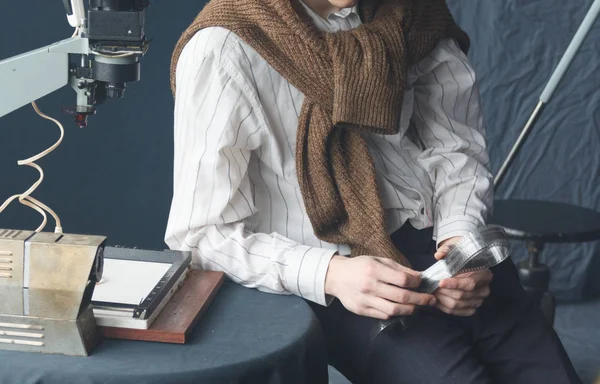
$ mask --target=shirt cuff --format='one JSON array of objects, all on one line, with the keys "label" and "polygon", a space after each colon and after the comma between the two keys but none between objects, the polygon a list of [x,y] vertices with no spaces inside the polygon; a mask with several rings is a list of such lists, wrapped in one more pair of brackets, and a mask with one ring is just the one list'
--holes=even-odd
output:
[{"label": "shirt cuff", "polygon": [[437,221],[434,232],[434,238],[438,247],[443,241],[453,237],[461,237],[483,226],[483,222],[471,216],[451,216]]},{"label": "shirt cuff", "polygon": [[310,247],[302,245],[298,245],[294,249],[289,251],[293,254],[287,258],[290,262],[285,269],[284,279],[286,287],[288,291],[305,299],[321,305],[328,306],[334,298],[325,294],[325,280],[330,261],[337,250]]}]

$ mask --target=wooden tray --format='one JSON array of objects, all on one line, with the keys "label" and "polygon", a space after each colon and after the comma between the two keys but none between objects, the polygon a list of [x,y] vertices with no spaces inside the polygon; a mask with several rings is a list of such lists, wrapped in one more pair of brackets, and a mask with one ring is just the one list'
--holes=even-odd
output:
[{"label": "wooden tray", "polygon": [[224,280],[224,272],[191,270],[188,275],[183,285],[175,294],[163,309],[150,328],[146,330],[131,329],[110,327],[99,327],[101,334],[107,338],[135,340],[181,344],[185,344],[187,338],[202,315],[218,291]]}]

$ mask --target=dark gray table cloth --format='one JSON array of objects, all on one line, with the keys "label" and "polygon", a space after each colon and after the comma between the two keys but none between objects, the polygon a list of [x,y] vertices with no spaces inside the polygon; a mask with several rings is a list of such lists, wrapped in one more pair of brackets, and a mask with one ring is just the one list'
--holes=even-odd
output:
[{"label": "dark gray table cloth", "polygon": [[223,286],[215,299],[197,325],[188,344],[180,345],[104,339],[88,358],[0,351],[0,384],[31,384],[36,383],[79,384],[98,383],[123,384],[154,383],[158,384],[179,383],[307,383],[314,384],[327,383],[327,366],[324,346],[319,325],[308,305],[301,298],[263,293],[227,282]]}]

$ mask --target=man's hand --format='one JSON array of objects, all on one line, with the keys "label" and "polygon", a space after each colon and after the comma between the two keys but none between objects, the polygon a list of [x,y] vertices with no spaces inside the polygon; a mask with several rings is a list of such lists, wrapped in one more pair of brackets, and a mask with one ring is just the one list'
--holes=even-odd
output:
[{"label": "man's hand", "polygon": [[458,316],[470,316],[474,314],[477,308],[481,306],[485,298],[489,297],[490,291],[489,285],[493,276],[489,268],[477,271],[464,273],[451,278],[445,279],[440,282],[439,288],[433,293],[437,300],[436,307],[446,313]]},{"label": "man's hand", "polygon": [[[483,304],[483,300],[490,295],[490,283],[493,277],[492,272],[488,269],[483,269],[479,271],[465,273],[440,281],[440,286],[433,294],[437,300],[436,307],[443,312],[453,315],[460,316],[471,316]],[[442,241],[437,251],[433,256],[438,260],[443,259],[453,247],[461,238],[457,236]]]},{"label": "man's hand", "polygon": [[[437,300],[436,307],[446,313],[459,316],[470,316],[474,314],[476,310],[490,294],[489,284],[493,277],[492,272],[488,269],[458,275],[441,281],[438,289],[433,293]],[[439,247],[434,256],[438,260],[443,259],[449,252],[454,244],[456,244],[462,237],[452,237],[441,242]]]},{"label": "man's hand", "polygon": [[437,260],[440,260],[444,258],[449,252],[454,244],[456,244],[462,238],[457,236],[458,237],[455,237],[449,238],[441,242],[440,243],[438,248],[434,256]]},{"label": "man's hand", "polygon": [[408,289],[418,287],[420,282],[420,273],[405,267],[389,259],[366,256],[351,258],[336,255],[332,259],[326,276],[325,287],[325,293],[337,297],[348,310],[359,315],[386,320],[395,316],[412,314],[416,306],[435,305],[436,300],[433,295],[415,292]]}]

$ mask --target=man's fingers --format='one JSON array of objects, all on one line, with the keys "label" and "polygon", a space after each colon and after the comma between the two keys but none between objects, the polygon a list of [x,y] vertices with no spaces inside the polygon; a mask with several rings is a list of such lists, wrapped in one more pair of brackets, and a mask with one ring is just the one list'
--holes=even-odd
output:
[{"label": "man's fingers", "polygon": [[468,278],[473,278],[477,281],[479,286],[480,285],[489,284],[493,279],[493,274],[490,269],[481,269],[483,270],[478,270],[473,272],[469,272],[457,275],[455,277],[459,279]]},{"label": "man's fingers", "polygon": [[444,258],[449,252],[451,248],[450,246],[446,245],[439,247],[437,251],[435,252],[434,257],[435,259],[440,260]]},{"label": "man's fingers", "polygon": [[453,277],[440,281],[439,286],[441,288],[449,289],[454,290],[473,291],[477,286],[477,282],[472,277],[468,277],[462,278]]},{"label": "man's fingers", "polygon": [[411,269],[401,265],[393,260],[388,258],[376,258],[377,261],[393,269],[401,272],[405,272],[412,275],[416,276],[420,276],[420,272]]},{"label": "man's fingers", "polygon": [[457,300],[451,297],[439,293],[435,295],[437,300],[437,304],[444,306],[446,308],[454,310],[459,309],[475,309],[481,306],[483,302],[483,299],[465,299]]},{"label": "man's fingers", "polygon": [[487,269],[466,273],[442,280],[439,285],[440,288],[453,289],[463,290],[468,291],[473,291],[477,288],[482,286],[487,285],[492,281],[493,275],[491,271]]},{"label": "man's fingers", "polygon": [[443,259],[446,255],[446,253],[441,252],[437,252],[434,254],[434,258],[439,261],[439,260]]},{"label": "man's fingers", "polygon": [[415,311],[415,305],[405,304],[400,304],[389,301],[380,297],[368,297],[365,303],[369,308],[373,308],[384,313],[390,317],[410,315]]},{"label": "man's fingers", "polygon": [[375,285],[373,294],[389,301],[400,304],[409,304],[421,306],[431,305],[430,306],[435,304],[436,300],[434,296],[430,294],[420,293],[404,289],[385,283],[380,282]]},{"label": "man's fingers", "polygon": [[436,309],[437,308],[443,312],[452,315],[457,316],[461,316],[466,317],[471,316],[476,313],[476,309],[455,309],[449,308],[445,306],[438,302],[436,305]]},{"label": "man's fingers", "polygon": [[485,285],[487,286],[480,287],[471,292],[467,291],[450,289],[442,288],[437,289],[436,292],[437,293],[450,297],[457,300],[470,299],[482,299],[487,298],[490,294],[490,290],[489,285]]},{"label": "man's fingers", "polygon": [[381,282],[407,288],[417,288],[421,281],[420,273],[401,266],[397,264],[401,269],[389,266],[389,262],[395,263],[391,260],[385,261],[378,260],[379,267],[375,266],[374,271],[375,275],[373,277]]},{"label": "man's fingers", "polygon": [[391,316],[375,308],[366,308],[363,310],[359,312],[361,313],[357,313],[363,316],[374,318],[382,320],[388,320]]}]

